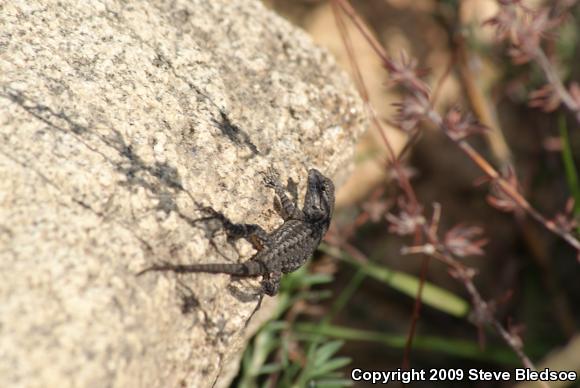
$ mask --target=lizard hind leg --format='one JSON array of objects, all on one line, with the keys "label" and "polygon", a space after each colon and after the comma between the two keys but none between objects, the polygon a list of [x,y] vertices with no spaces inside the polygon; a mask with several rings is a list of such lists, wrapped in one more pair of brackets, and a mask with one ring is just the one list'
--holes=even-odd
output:
[{"label": "lizard hind leg", "polygon": [[261,284],[262,289],[263,293],[269,296],[273,296],[277,294],[279,289],[281,278],[281,272],[277,271],[264,275]]}]

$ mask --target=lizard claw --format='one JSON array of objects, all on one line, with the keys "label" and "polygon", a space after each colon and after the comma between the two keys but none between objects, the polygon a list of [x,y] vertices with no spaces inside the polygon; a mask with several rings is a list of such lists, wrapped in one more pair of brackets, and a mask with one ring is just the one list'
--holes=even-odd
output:
[{"label": "lizard claw", "polygon": [[261,173],[263,176],[263,182],[265,186],[270,188],[274,188],[279,186],[279,175],[277,171],[271,167],[269,167],[267,171]]}]

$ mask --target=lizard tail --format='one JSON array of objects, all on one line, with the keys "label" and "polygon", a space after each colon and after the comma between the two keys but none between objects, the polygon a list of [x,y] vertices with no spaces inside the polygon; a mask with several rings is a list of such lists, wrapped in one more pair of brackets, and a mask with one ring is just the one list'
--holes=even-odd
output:
[{"label": "lizard tail", "polygon": [[228,263],[206,264],[171,264],[167,263],[154,265],[138,273],[140,275],[152,271],[169,271],[179,273],[220,273],[241,276],[256,276],[265,272],[265,269],[262,264],[256,261],[251,262],[241,263]]}]

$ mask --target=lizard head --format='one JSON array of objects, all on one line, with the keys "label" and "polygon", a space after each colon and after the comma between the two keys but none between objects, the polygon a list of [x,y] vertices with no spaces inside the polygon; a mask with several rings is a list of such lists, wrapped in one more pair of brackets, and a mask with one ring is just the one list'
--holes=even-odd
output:
[{"label": "lizard head", "polygon": [[320,221],[325,220],[329,222],[333,212],[335,199],[333,182],[328,178],[323,175],[316,169],[310,169],[308,173],[307,189],[303,211],[308,220],[313,221]]}]

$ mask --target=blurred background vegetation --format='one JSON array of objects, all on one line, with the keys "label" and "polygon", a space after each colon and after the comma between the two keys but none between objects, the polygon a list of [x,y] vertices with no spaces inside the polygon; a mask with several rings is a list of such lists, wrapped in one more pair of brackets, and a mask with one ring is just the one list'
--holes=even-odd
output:
[{"label": "blurred background vegetation", "polygon": [[[412,368],[476,368],[495,371],[522,367],[522,362],[487,321],[480,319],[464,283],[449,275],[449,267],[430,259],[422,295],[422,304],[409,358],[405,355],[424,259],[419,255],[403,255],[400,250],[414,241],[391,232],[386,215],[396,213],[399,190],[385,145],[376,127],[371,126],[359,145],[355,168],[349,181],[341,184],[333,226],[324,244],[308,266],[284,279],[279,308],[273,320],[260,330],[245,353],[242,368],[233,386],[250,387],[302,386],[335,387],[351,385],[350,372],[353,368],[387,371],[399,369],[406,360]],[[443,113],[457,104],[489,129],[484,134],[469,138],[469,143],[499,171],[513,165],[522,195],[550,221],[568,206],[569,222],[578,218],[580,199],[576,169],[580,147],[580,116],[555,100],[553,95],[535,92],[551,81],[535,60],[520,62],[509,41],[498,41],[498,29],[483,23],[499,13],[499,4],[493,0],[354,0],[350,3],[390,56],[404,51],[430,72],[422,78],[431,88],[434,109]],[[370,101],[396,154],[403,152],[400,162],[428,215],[434,202],[442,206],[441,231],[457,225],[477,224],[483,228],[487,242],[483,255],[459,258],[464,265],[478,271],[473,281],[495,317],[521,343],[523,350],[539,369],[580,370],[580,264],[572,247],[525,214],[500,212],[486,201],[489,185],[474,185],[484,174],[450,139],[427,123],[420,125],[420,134],[409,135],[396,128],[396,103],[403,98],[400,89],[388,87],[389,75],[380,59],[354,25],[344,18],[352,44],[351,53],[364,79]],[[576,0],[523,1],[532,10],[544,9],[558,25],[541,32],[541,47],[566,88],[580,80],[580,6]],[[263,0],[268,7],[307,31],[318,44],[333,53],[347,71],[353,71],[330,1],[304,0]],[[420,387],[515,386],[515,382],[464,382],[412,383]],[[523,383],[518,388],[538,386]],[[552,387],[572,385],[551,383]],[[572,224],[571,234],[579,235]]]}]

